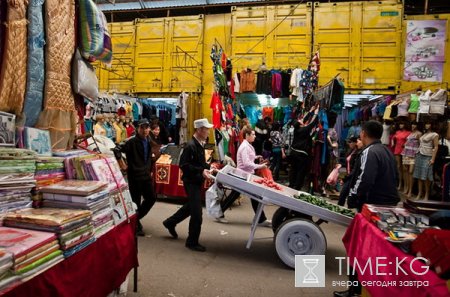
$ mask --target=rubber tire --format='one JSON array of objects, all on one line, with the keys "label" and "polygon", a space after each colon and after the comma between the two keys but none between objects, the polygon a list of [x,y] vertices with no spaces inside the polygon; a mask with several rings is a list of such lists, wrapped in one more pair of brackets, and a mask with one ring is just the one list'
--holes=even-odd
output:
[{"label": "rubber tire", "polygon": [[[295,269],[295,255],[321,255],[325,254],[327,247],[326,237],[320,227],[313,222],[309,220],[295,218],[285,221],[277,230],[274,237],[275,249],[281,261],[288,266]],[[304,246],[299,246],[300,244]]]},{"label": "rubber tire", "polygon": [[296,212],[283,207],[279,207],[274,213],[272,217],[272,229],[275,234],[280,225],[287,220],[295,218],[300,218],[308,220],[312,220],[312,217],[308,215]]}]

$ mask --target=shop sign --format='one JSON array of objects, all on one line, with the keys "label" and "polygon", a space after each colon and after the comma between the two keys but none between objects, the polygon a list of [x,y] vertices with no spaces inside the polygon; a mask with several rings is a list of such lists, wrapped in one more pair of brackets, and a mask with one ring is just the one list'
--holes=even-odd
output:
[{"label": "shop sign", "polygon": [[379,14],[382,16],[398,16],[399,14],[399,12],[397,11],[383,11]]}]

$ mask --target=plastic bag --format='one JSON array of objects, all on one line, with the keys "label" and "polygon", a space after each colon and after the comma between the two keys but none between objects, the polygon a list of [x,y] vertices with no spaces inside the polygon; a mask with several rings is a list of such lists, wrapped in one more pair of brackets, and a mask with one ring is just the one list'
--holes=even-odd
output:
[{"label": "plastic bag", "polygon": [[73,58],[72,75],[72,85],[74,92],[78,94],[83,96],[92,101],[96,101],[98,97],[98,80],[93,66],[83,59],[78,49],[77,49]]},{"label": "plastic bag", "polygon": [[205,203],[206,207],[207,215],[213,218],[219,218],[223,216],[223,213],[221,208],[220,201],[221,200],[219,195],[221,191],[217,186],[215,182],[206,192],[205,195]]},{"label": "plastic bag", "polygon": [[339,175],[339,170],[341,167],[340,163],[339,165],[338,163],[333,170],[331,172],[327,178],[327,182],[328,184],[333,186],[336,185]]}]

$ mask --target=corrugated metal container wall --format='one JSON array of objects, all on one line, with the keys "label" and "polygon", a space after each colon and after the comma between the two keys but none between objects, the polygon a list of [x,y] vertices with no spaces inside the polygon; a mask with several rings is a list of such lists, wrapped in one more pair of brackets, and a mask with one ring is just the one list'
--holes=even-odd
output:
[{"label": "corrugated metal container wall", "polygon": [[97,75],[99,79],[99,86],[100,90],[122,93],[131,92],[134,88],[134,74],[135,56],[134,52],[135,46],[135,27],[134,22],[123,22],[119,23],[113,23],[109,24],[109,29],[110,31],[114,54],[111,68],[106,68],[103,64],[95,63]]},{"label": "corrugated metal container wall", "polygon": [[203,15],[198,16],[150,19],[138,19],[136,25],[136,65],[134,74],[135,88],[135,93],[168,92],[179,92],[183,91],[192,92],[201,92],[201,68],[203,49]]},{"label": "corrugated metal container wall", "polygon": [[320,49],[321,64],[320,77],[320,84],[324,84],[339,73],[344,80],[346,91],[359,93],[363,90],[369,90],[375,93],[395,93],[400,83],[401,60],[402,16],[402,5],[396,1],[388,2],[372,2],[314,3],[314,47]]},{"label": "corrugated metal container wall", "polygon": [[[408,16],[404,22],[404,30],[402,39],[404,42],[402,49],[404,56],[405,48],[407,21],[410,20],[446,20],[446,32],[445,57],[445,62],[443,68],[442,83],[436,82],[416,82],[402,81],[401,88],[401,92],[411,91],[420,87],[426,90],[429,86],[433,90],[440,87],[449,89],[450,77],[450,48],[449,44],[450,36],[450,14],[441,14],[439,15],[426,15]],[[402,66],[404,65],[404,58],[402,61]],[[401,73],[403,71],[402,67]],[[401,74],[403,77],[403,73]]]},{"label": "corrugated metal container wall", "polygon": [[142,90],[145,92],[163,92],[164,68],[164,56],[166,43],[165,43],[168,26],[168,21],[158,18],[160,19],[140,19],[136,20],[136,33],[135,56],[136,66],[134,72],[135,91]]},{"label": "corrugated metal container wall", "polygon": [[232,25],[231,52],[233,59],[235,69],[240,70],[247,67],[256,70],[262,63],[266,64],[268,68],[289,68],[298,66],[303,67],[307,66],[310,56],[311,32],[311,14],[310,5],[292,5],[253,7],[233,7],[231,15],[232,19]]}]

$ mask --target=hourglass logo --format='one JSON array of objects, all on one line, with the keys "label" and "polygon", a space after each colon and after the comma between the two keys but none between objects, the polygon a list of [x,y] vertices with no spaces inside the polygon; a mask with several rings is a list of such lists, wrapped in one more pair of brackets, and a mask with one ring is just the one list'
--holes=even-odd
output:
[{"label": "hourglass logo", "polygon": [[325,287],[325,255],[295,255],[295,287]]}]

